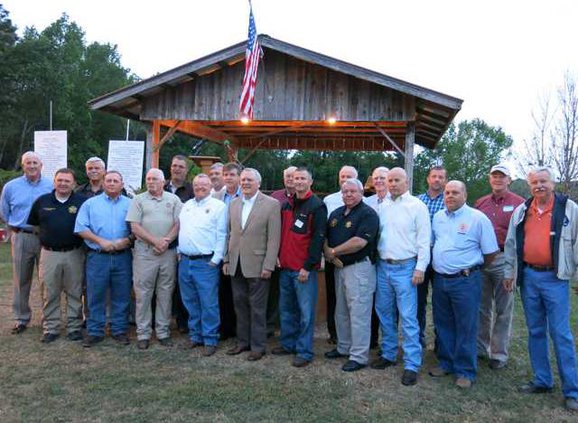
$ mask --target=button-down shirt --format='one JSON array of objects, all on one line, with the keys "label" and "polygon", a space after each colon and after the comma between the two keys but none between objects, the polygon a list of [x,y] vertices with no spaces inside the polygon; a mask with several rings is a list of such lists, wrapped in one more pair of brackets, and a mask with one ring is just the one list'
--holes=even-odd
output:
[{"label": "button-down shirt", "polygon": [[503,250],[510,219],[515,208],[519,205],[524,202],[523,198],[515,194],[510,191],[506,191],[502,196],[498,197],[494,194],[487,195],[477,200],[474,207],[483,212],[490,220],[494,228],[498,244],[501,250]]},{"label": "button-down shirt", "polygon": [[444,274],[454,274],[484,263],[483,255],[493,254],[498,251],[498,247],[494,231],[490,221],[483,213],[466,205],[453,212],[442,210],[434,216],[432,227],[434,240],[433,255],[433,267],[436,272]]},{"label": "button-down shirt", "polygon": [[43,177],[34,182],[29,181],[25,174],[8,182],[4,187],[0,200],[1,204],[2,218],[9,226],[19,228],[31,228],[27,221],[32,205],[37,198],[52,191],[53,185],[51,181]]},{"label": "button-down shirt", "polygon": [[248,218],[251,211],[254,205],[258,192],[254,195],[254,196],[249,199],[242,197],[242,201],[243,205],[242,204],[241,223],[241,228],[244,229]]},{"label": "button-down shirt", "polygon": [[429,211],[430,219],[430,223],[433,219],[434,215],[439,211],[445,208],[444,200],[444,196],[443,192],[434,198],[430,197],[427,191],[426,192],[418,196],[418,199],[425,203]]},{"label": "button-down shirt", "polygon": [[237,190],[233,195],[229,194],[225,189],[225,192],[223,197],[223,201],[227,207],[228,208],[230,204],[230,203],[233,199],[241,196],[241,190],[240,185],[237,189]]},{"label": "button-down shirt", "polygon": [[364,202],[371,207],[379,214],[380,212],[383,208],[385,204],[385,199],[389,197],[391,195],[387,192],[384,198],[378,198],[380,197],[376,194],[375,194],[369,197],[364,197]]},{"label": "button-down shirt", "polygon": [[274,191],[269,195],[273,198],[274,198],[280,202],[281,206],[291,201],[292,199],[292,195],[288,192],[286,188]]},{"label": "button-down shirt", "polygon": [[553,266],[552,256],[551,241],[552,221],[554,205],[554,194],[546,206],[540,210],[537,206],[537,202],[534,198],[526,212],[526,218],[524,226],[524,232],[523,261],[532,265],[541,266]]},{"label": "button-down shirt", "polygon": [[[130,233],[130,229],[129,225],[126,221],[126,217],[130,204],[131,200],[120,194],[115,200],[104,193],[87,200],[81,207],[78,213],[74,231],[75,233],[79,233],[88,230],[99,237],[110,241],[128,237]],[[85,240],[86,245],[93,250],[100,250],[100,246],[92,241]]]},{"label": "button-down shirt", "polygon": [[205,255],[214,254],[210,261],[215,264],[219,264],[223,258],[227,232],[226,207],[223,202],[214,198],[208,196],[200,201],[193,199],[188,201],[184,204],[179,217],[180,222],[178,251],[183,254],[190,255]]},{"label": "button-down shirt", "polygon": [[392,196],[387,196],[379,213],[380,225],[380,235],[378,245],[378,251],[381,259],[405,260],[417,256],[416,270],[425,271],[430,260],[431,227],[428,210],[423,202],[407,192],[393,200]]},{"label": "button-down shirt", "polygon": [[327,213],[328,217],[330,216],[333,211],[342,206],[344,206],[344,204],[341,191],[340,191],[333,193],[326,196],[323,200],[327,208]]}]

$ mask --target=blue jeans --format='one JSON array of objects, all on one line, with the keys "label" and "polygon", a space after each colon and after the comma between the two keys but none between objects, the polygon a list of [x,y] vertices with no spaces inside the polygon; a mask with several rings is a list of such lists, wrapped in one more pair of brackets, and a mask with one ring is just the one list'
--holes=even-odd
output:
[{"label": "blue jeans", "polygon": [[125,334],[128,330],[128,320],[132,283],[132,254],[130,250],[117,254],[112,255],[93,252],[88,253],[86,261],[87,294],[90,313],[87,320],[88,334],[94,336],[104,336],[105,332],[107,290],[110,289],[111,314],[110,328],[113,335]]},{"label": "blue jeans", "polygon": [[209,258],[191,260],[187,256],[182,256],[178,269],[181,297],[189,315],[188,325],[191,342],[214,346],[218,344],[220,320],[218,292],[219,286],[219,266],[211,266]]},{"label": "blue jeans", "polygon": [[400,264],[389,264],[380,259],[377,266],[377,284],[375,308],[381,323],[382,339],[381,343],[382,357],[390,361],[396,361],[398,348],[397,312],[399,312],[403,337],[404,365],[405,369],[417,372],[422,365],[422,349],[419,339],[420,329],[417,317],[417,287],[411,283],[416,263],[416,259]]},{"label": "blue jeans", "polygon": [[467,276],[452,278],[446,278],[435,272],[432,298],[434,323],[437,333],[437,355],[440,367],[449,373],[453,373],[458,377],[475,380],[477,372],[477,338],[478,314],[481,298],[481,273],[478,269]]},{"label": "blue jeans", "polygon": [[280,340],[282,346],[286,351],[295,352],[300,357],[308,361],[312,360],[314,355],[313,348],[313,344],[315,321],[315,314],[317,299],[318,284],[317,279],[318,274],[316,270],[312,270],[309,274],[307,281],[302,283],[298,279],[299,272],[291,270],[282,270],[279,278],[280,290],[279,306],[280,312],[280,323],[281,327]]},{"label": "blue jeans", "polygon": [[524,282],[521,287],[521,297],[524,309],[528,331],[528,347],[531,364],[534,372],[534,385],[544,387],[553,387],[553,378],[550,364],[547,331],[553,343],[560,377],[562,382],[562,390],[565,397],[578,398],[578,379],[576,365],[576,354],[574,341],[570,326],[570,312],[569,281],[558,279],[553,271],[547,272],[539,272],[526,267],[524,271]]}]

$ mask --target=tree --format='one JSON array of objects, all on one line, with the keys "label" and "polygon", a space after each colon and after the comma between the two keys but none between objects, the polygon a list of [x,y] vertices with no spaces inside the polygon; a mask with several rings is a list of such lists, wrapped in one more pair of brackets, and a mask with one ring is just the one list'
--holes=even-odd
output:
[{"label": "tree", "polygon": [[436,165],[442,165],[447,169],[448,179],[460,180],[466,184],[468,191],[468,202],[472,203],[481,196],[489,192],[488,175],[492,166],[500,162],[512,144],[512,138],[499,127],[494,127],[479,119],[462,121],[457,126],[452,123],[435,150],[426,150],[417,155],[415,162],[414,192],[424,192],[427,188],[426,179],[429,169]]}]

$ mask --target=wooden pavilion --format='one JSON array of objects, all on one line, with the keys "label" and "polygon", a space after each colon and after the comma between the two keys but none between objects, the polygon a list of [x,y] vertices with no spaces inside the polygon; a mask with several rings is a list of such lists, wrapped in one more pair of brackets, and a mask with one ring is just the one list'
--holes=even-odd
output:
[{"label": "wooden pavilion", "polygon": [[376,151],[398,150],[405,158],[405,167],[411,180],[413,173],[413,153],[415,144],[428,148],[434,148],[461,107],[462,100],[308,50],[264,35],[259,35],[264,54],[259,70],[252,121],[242,122],[239,115],[239,100],[243,76],[246,42],[240,43],[134,84],[89,101],[91,109],[105,111],[119,116],[150,123],[147,139],[147,168],[158,165],[159,150],[166,141],[177,132],[224,145],[231,160],[236,160],[239,148],[249,149],[247,156],[257,149],[278,149]]}]

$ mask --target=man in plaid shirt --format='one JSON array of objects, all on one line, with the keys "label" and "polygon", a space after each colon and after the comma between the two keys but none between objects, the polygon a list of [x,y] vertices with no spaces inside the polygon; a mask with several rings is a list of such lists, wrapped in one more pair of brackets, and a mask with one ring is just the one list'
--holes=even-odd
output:
[{"label": "man in plaid shirt", "polygon": [[[427,178],[428,190],[417,197],[425,203],[429,211],[430,219],[430,223],[433,219],[433,216],[439,211],[445,208],[444,201],[444,190],[447,180],[447,170],[442,166],[435,166],[430,169]],[[428,290],[428,286],[433,280],[433,271],[430,263],[427,268],[424,279],[424,282],[418,285],[418,292],[417,315],[420,328],[420,342],[424,351],[426,347],[425,329],[426,327],[426,313]]]}]

